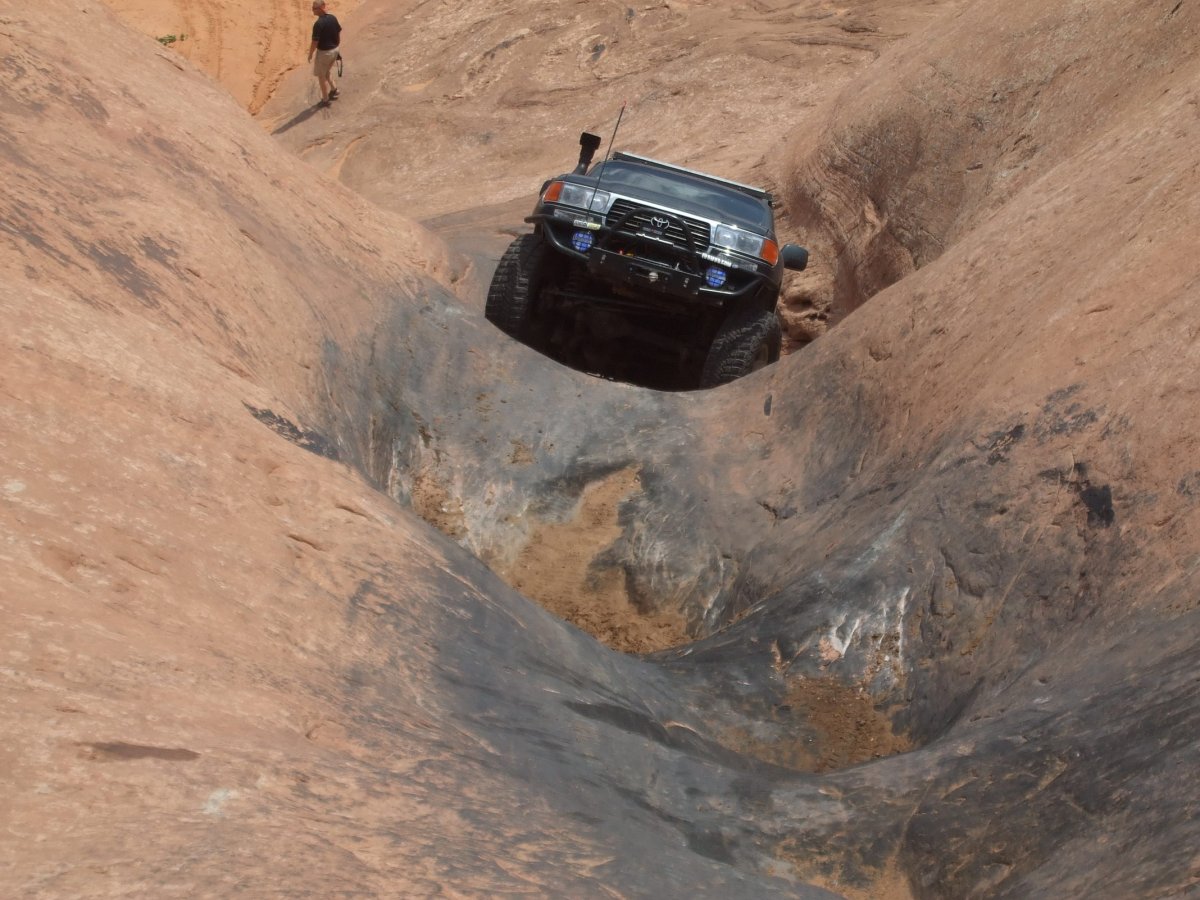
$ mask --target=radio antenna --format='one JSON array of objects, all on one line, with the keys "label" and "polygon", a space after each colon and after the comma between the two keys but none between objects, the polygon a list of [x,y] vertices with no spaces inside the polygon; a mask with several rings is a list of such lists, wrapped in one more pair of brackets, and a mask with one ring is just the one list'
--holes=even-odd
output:
[{"label": "radio antenna", "polygon": [[620,126],[627,105],[627,101],[624,101],[620,110],[617,121],[610,139],[610,143],[605,159],[607,160],[611,155],[612,148],[616,134]]},{"label": "radio antenna", "polygon": [[[617,121],[612,132],[608,149],[604,158],[605,163],[610,158],[615,137],[622,121],[627,105],[627,100],[622,102]],[[588,202],[588,210],[589,216],[592,211],[592,206],[596,194],[599,190],[604,174],[604,167],[602,166],[601,171]]]}]

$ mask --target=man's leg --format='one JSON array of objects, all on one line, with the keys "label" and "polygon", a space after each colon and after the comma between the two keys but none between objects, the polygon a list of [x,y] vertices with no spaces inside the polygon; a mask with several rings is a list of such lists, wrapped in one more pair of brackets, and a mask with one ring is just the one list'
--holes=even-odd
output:
[{"label": "man's leg", "polygon": [[335,67],[340,59],[340,54],[336,49],[330,53],[329,66],[326,73],[326,77],[329,84],[329,90],[327,96],[329,100],[337,99],[338,91],[334,79],[334,73]]}]

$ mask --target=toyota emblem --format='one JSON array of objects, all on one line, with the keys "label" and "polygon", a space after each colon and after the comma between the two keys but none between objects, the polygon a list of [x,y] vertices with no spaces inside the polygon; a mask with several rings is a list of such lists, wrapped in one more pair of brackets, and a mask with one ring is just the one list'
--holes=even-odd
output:
[{"label": "toyota emblem", "polygon": [[661,216],[652,216],[649,221],[651,226],[660,231],[664,231],[668,228],[670,221],[668,218]]}]

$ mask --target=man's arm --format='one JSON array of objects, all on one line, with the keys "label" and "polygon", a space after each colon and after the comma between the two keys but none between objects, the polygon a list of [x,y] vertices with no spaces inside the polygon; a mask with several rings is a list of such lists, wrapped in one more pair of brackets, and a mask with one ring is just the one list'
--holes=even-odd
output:
[{"label": "man's arm", "polygon": [[315,39],[311,41],[307,56],[309,62],[311,62],[314,54],[317,49],[318,44]]}]

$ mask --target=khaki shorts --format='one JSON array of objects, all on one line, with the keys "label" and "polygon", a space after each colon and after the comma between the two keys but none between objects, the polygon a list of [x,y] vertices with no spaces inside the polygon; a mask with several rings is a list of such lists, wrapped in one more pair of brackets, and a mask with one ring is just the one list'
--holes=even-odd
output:
[{"label": "khaki shorts", "polygon": [[318,50],[315,55],[314,60],[314,74],[319,78],[328,79],[334,63],[338,56],[340,50],[336,48],[332,50]]}]

